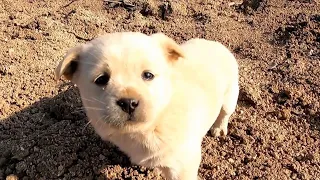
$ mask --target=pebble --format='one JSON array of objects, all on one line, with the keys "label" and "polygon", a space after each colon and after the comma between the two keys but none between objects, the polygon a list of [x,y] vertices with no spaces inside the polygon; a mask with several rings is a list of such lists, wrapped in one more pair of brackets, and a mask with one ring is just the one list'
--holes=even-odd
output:
[{"label": "pebble", "polygon": [[292,173],[291,176],[292,179],[297,179],[297,174],[296,173]]},{"label": "pebble", "polygon": [[99,156],[99,160],[104,160],[105,158],[105,156],[101,154]]},{"label": "pebble", "polygon": [[15,49],[11,48],[8,50],[9,55],[12,56],[13,56],[14,50]]},{"label": "pebble", "polygon": [[58,176],[62,176],[60,175],[64,174],[64,168],[61,164],[59,167],[58,165]]},{"label": "pebble", "polygon": [[231,158],[230,158],[227,160],[231,163],[234,163],[234,160]]},{"label": "pebble", "polygon": [[290,119],[291,115],[291,111],[287,109],[284,109],[278,112],[278,118],[281,120],[285,120]]},{"label": "pebble", "polygon": [[23,149],[25,148],[21,147],[21,151],[16,154],[15,155],[13,158],[19,160],[23,160],[23,158],[24,158],[30,154],[29,150],[27,149]]},{"label": "pebble", "polygon": [[235,171],[231,171],[233,172],[229,173],[233,176],[237,175],[236,174]]},{"label": "pebble", "polygon": [[15,167],[16,170],[18,174],[25,171],[27,168],[27,164],[23,161],[21,161],[17,163]]}]

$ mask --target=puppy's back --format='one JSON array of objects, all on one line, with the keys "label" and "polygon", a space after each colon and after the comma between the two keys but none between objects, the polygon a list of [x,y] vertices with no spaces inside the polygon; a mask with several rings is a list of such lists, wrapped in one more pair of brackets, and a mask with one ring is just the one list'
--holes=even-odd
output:
[{"label": "puppy's back", "polygon": [[181,46],[185,54],[186,59],[180,61],[178,65],[183,69],[185,75],[190,76],[189,80],[193,80],[198,84],[204,81],[206,87],[211,85],[216,86],[226,86],[225,88],[231,84],[238,81],[238,66],[237,62],[235,58],[228,48],[219,42],[202,39],[196,38],[197,39],[192,39],[182,44]]},{"label": "puppy's back", "polygon": [[[215,121],[219,114],[225,100],[225,96],[230,88],[231,88],[238,83],[238,67],[236,59],[230,51],[224,46],[221,43],[202,39],[192,39],[181,45],[182,50],[184,54],[184,58],[174,63],[174,81],[173,85],[177,93],[173,97],[174,101],[178,101],[177,105],[180,109],[188,104],[193,107],[191,111],[197,116],[202,115],[202,118],[195,118],[195,121],[190,121],[189,124],[190,129],[199,133],[199,137],[203,137]],[[185,104],[180,103],[185,101]],[[196,132],[192,134],[195,136]]]},{"label": "puppy's back", "polygon": [[[235,58],[228,48],[226,47],[222,44],[218,42],[202,39],[196,38],[188,41],[183,44],[182,43],[182,47],[185,53],[186,53],[189,60],[193,61],[192,64],[197,64],[201,66],[203,65],[212,69],[213,71],[214,67],[217,67],[226,73],[227,72],[231,73],[233,75],[238,73],[238,66]],[[212,65],[211,67],[209,66]]]}]

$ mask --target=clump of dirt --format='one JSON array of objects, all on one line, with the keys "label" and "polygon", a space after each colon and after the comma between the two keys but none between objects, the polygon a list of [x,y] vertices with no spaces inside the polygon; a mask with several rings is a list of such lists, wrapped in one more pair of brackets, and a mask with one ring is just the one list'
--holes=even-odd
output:
[{"label": "clump of dirt", "polygon": [[319,66],[320,52],[320,10],[319,3],[313,0],[285,1],[272,0],[208,1],[154,1],[148,0],[126,1],[93,1],[89,0],[73,1],[19,1],[7,0],[0,3],[0,87],[0,179],[120,179],[162,179],[155,170],[133,165],[126,156],[113,145],[103,141],[95,134],[84,113],[78,90],[69,82],[55,81],[53,70],[69,48],[92,39],[107,32],[128,31],[139,31],[148,34],[163,32],[180,43],[192,38],[204,38],[221,42],[232,50],[239,62],[240,78],[240,95],[237,109],[230,122],[228,136],[220,138],[205,137],[202,144],[202,161],[198,175],[207,180],[217,179],[317,179],[320,175],[320,110],[320,70]]},{"label": "clump of dirt", "polygon": [[[290,17],[289,21],[285,25],[278,28],[275,32],[275,44],[285,46],[288,48],[295,48],[295,46],[300,49],[300,53],[306,53],[304,54],[313,58],[318,58],[320,54],[319,48],[308,49],[308,47],[320,47],[320,34],[319,27],[320,29],[319,20],[319,14],[313,14],[308,16],[302,13],[300,13]],[[287,52],[287,58],[291,58],[292,56],[290,52]]]},{"label": "clump of dirt", "polygon": [[267,3],[267,1],[265,0],[243,0],[243,2],[239,5],[238,10],[245,13],[246,14],[252,14],[256,11],[260,11],[264,9]]}]

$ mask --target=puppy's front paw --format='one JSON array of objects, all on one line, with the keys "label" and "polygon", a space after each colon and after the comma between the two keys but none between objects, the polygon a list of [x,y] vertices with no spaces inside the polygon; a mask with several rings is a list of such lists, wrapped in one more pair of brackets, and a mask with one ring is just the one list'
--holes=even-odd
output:
[{"label": "puppy's front paw", "polygon": [[210,132],[213,137],[226,136],[227,134],[227,128],[213,127],[210,129]]}]

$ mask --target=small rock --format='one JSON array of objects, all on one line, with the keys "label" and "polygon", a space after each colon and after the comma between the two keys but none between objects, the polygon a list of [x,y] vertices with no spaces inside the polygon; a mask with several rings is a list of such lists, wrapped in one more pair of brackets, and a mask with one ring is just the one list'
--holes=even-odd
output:
[{"label": "small rock", "polygon": [[310,153],[306,155],[305,158],[306,160],[310,160],[310,161],[315,159],[314,154]]},{"label": "small rock", "polygon": [[232,6],[233,6],[237,3],[234,2],[231,2],[227,5]]},{"label": "small rock", "polygon": [[305,155],[300,155],[295,158],[297,161],[309,161],[307,160],[312,161],[314,159],[314,155],[310,153]]},{"label": "small rock", "polygon": [[297,174],[296,173],[292,173],[291,176],[292,179],[297,179]]},{"label": "small rock", "polygon": [[62,176],[60,175],[64,174],[64,166],[60,165],[59,167],[58,165],[58,176]]},{"label": "small rock", "polygon": [[257,154],[255,153],[254,152],[251,156],[254,161],[257,157]]},{"label": "small rock", "polygon": [[278,119],[283,120],[285,120],[290,119],[291,115],[291,111],[288,109],[284,109],[278,112]]},{"label": "small rock", "polygon": [[233,172],[229,173],[233,176],[237,175],[236,174],[235,171],[231,171]]},{"label": "small rock", "polygon": [[22,148],[21,151],[16,154],[15,155],[13,158],[13,159],[22,160],[30,154],[29,150],[27,149],[25,149],[21,147]]},{"label": "small rock", "polygon": [[33,152],[38,152],[39,150],[40,149],[36,146],[34,146],[33,150],[35,151]]},{"label": "small rock", "polygon": [[12,56],[13,56],[14,50],[15,49],[11,48],[8,50],[9,55]]},{"label": "small rock", "polygon": [[276,68],[278,64],[276,62],[272,62],[270,65],[269,70],[274,69]]},{"label": "small rock", "polygon": [[314,52],[314,50],[310,50],[309,53],[310,56],[312,56]]},{"label": "small rock", "polygon": [[221,156],[224,156],[222,157],[226,156],[227,153],[223,151],[221,152]]},{"label": "small rock", "polygon": [[38,112],[38,109],[37,108],[33,108],[30,110],[31,114],[34,114]]},{"label": "small rock", "polygon": [[234,163],[234,160],[231,158],[230,158],[227,160],[231,163]]},{"label": "small rock", "polygon": [[263,5],[263,1],[261,0],[244,0],[242,4],[241,4],[246,11],[249,11],[251,9],[256,11],[260,7]]},{"label": "small rock", "polygon": [[139,174],[140,173],[136,170],[134,170],[133,173],[134,176],[138,176]]},{"label": "small rock", "polygon": [[131,1],[125,0],[120,1],[110,0],[105,0],[105,1],[109,8],[123,7],[128,10],[134,10],[135,5],[130,2]]},{"label": "small rock", "polygon": [[63,168],[64,168],[61,164],[58,168],[59,171],[63,170]]},{"label": "small rock", "polygon": [[105,158],[105,156],[101,154],[99,156],[99,160],[104,160]]},{"label": "small rock", "polygon": [[23,161],[21,161],[17,163],[15,168],[16,168],[18,174],[25,171],[27,168],[27,164]]},{"label": "small rock", "polygon": [[253,134],[253,128],[251,127],[247,127],[246,132],[246,134],[252,136]]},{"label": "small rock", "polygon": [[245,165],[249,163],[250,161],[251,160],[247,157],[246,156],[243,160],[243,162]]},{"label": "small rock", "polygon": [[163,20],[168,20],[168,16],[172,14],[173,12],[172,6],[171,6],[170,2],[166,1],[164,1],[164,2],[160,7],[160,11],[161,15],[160,15]]},{"label": "small rock", "polygon": [[150,5],[151,4],[146,3],[142,5],[144,6],[143,7],[141,11],[140,12],[142,15],[147,17],[148,16],[152,16],[154,14],[154,10],[153,9]]},{"label": "small rock", "polygon": [[277,100],[276,98],[278,104],[282,104],[282,105],[286,103],[287,101],[287,100],[291,99],[292,95],[290,91],[286,90],[282,90],[277,96]]}]

